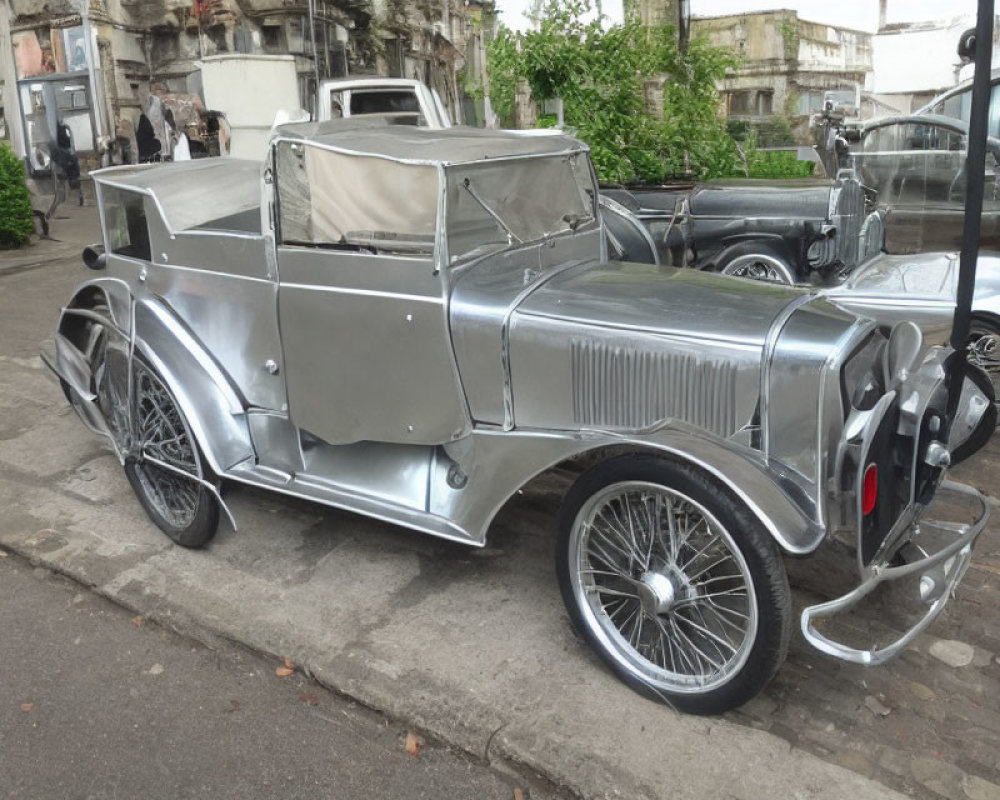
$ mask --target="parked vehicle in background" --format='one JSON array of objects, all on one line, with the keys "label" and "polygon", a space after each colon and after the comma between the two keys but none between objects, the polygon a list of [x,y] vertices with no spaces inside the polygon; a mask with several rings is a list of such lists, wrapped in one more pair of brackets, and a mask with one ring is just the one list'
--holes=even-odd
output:
[{"label": "parked vehicle in background", "polygon": [[350,78],[322,81],[317,94],[316,120],[324,120],[372,115],[378,115],[395,124],[403,124],[434,128],[449,128],[452,123],[444,104],[435,90],[416,80],[396,78],[378,78],[370,76],[359,76]]},{"label": "parked vehicle in background", "polygon": [[883,248],[882,216],[874,209],[873,198],[847,170],[834,179],[722,182],[667,188],[602,188],[602,194],[620,202],[648,226],[662,263],[787,284],[799,283],[828,284]]},{"label": "parked vehicle in background", "polygon": [[[964,122],[967,126],[971,117],[972,93],[972,78],[962,82],[957,86],[939,95],[915,112],[918,115],[928,114],[948,117]],[[1000,139],[1000,69],[994,68],[991,74],[991,83],[990,102],[988,114],[988,135]]]},{"label": "parked vehicle in background", "polygon": [[[528,480],[555,465],[586,469],[565,496],[559,520],[556,570],[567,612],[586,641],[633,689],[692,713],[717,713],[745,703],[768,682],[785,656],[793,623],[783,555],[808,556],[832,535],[850,541],[859,582],[848,594],[802,611],[802,634],[821,651],[855,663],[880,664],[905,648],[942,609],[968,566],[989,509],[977,491],[943,480],[948,463],[974,451],[995,426],[988,379],[978,370],[951,384],[948,348],[925,348],[916,325],[881,326],[816,293],[683,269],[610,261],[588,149],[570,136],[353,124],[347,120],[279,128],[265,165],[231,159],[95,172],[107,251],[86,253],[89,264],[107,271],[75,290],[43,355],[85,424],[108,437],[149,517],[179,545],[203,546],[228,510],[219,490],[221,481],[243,483],[354,511],[472,546],[483,546],[493,516]],[[852,641],[836,620],[881,583],[909,577],[921,583],[912,600],[916,621],[891,642]],[[937,491],[972,514],[937,522],[926,509]]]},{"label": "parked vehicle in background", "polygon": [[[903,255],[880,254],[857,268],[842,285],[829,291],[839,304],[889,325],[902,321],[918,323],[928,343],[945,344],[950,334],[958,279],[958,252]],[[984,370],[991,379],[996,396],[1000,398],[1000,255],[982,253],[978,260],[971,327],[968,343],[970,361]]]}]

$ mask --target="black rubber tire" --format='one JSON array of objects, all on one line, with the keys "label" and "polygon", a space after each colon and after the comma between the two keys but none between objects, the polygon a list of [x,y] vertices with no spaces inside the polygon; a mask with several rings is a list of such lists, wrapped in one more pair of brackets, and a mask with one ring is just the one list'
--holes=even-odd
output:
[{"label": "black rubber tire", "polygon": [[[757,695],[772,678],[786,657],[792,626],[791,602],[786,570],[775,542],[756,517],[719,482],[685,462],[649,454],[635,454],[611,458],[596,465],[581,476],[566,495],[558,517],[559,532],[556,556],[556,568],[563,599],[575,629],[623,681],[640,694],[692,714],[719,714],[738,707]],[[578,516],[590,497],[611,485],[631,481],[655,483],[687,496],[710,512],[729,534],[746,562],[757,607],[757,629],[742,666],[722,684],[703,692],[669,692],[644,680],[624,667],[600,641],[585,620],[585,611],[577,602],[570,573],[576,554],[570,552],[572,532]]]},{"label": "black rubber tire", "polygon": [[[124,467],[129,483],[150,519],[175,543],[187,548],[201,548],[213,538],[218,528],[220,511],[217,499],[204,485],[198,487],[195,509],[192,519],[185,525],[175,525],[157,508],[149,487],[143,482],[143,465],[135,459],[128,459]],[[135,360],[156,378],[164,388],[174,409],[184,426],[188,436],[192,436],[191,446],[195,449],[206,480],[212,480],[197,444],[190,432],[190,427],[168,386],[149,364],[139,356]],[[159,468],[150,466],[154,470]]]}]

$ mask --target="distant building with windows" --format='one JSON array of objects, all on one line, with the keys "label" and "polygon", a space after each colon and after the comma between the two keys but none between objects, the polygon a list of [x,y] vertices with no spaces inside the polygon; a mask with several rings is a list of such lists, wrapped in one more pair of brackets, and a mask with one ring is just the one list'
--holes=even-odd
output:
[{"label": "distant building with windows", "polygon": [[810,115],[822,109],[828,93],[835,93],[842,100],[854,95],[856,105],[865,101],[861,94],[873,64],[872,33],[802,20],[793,10],[774,10],[712,17],[694,17],[691,21],[692,35],[705,34],[713,44],[731,49],[741,58],[740,64],[727,74],[720,86],[727,117],[757,126],[777,118],[787,119],[796,139],[803,140]]},{"label": "distant building with windows", "polygon": [[41,167],[39,142],[54,140],[56,123],[69,129],[75,149],[84,156],[95,153],[108,141],[135,139],[136,128],[160,97],[178,125],[178,116],[192,116],[200,88],[199,60],[215,55],[286,55],[294,58],[299,94],[288,103],[312,111],[317,81],[357,74],[415,78],[436,89],[456,121],[476,121],[477,107],[465,91],[465,81],[474,82],[483,67],[483,43],[497,24],[493,0],[452,0],[415,4],[394,0],[44,0],[0,0],[0,130],[34,171]]}]

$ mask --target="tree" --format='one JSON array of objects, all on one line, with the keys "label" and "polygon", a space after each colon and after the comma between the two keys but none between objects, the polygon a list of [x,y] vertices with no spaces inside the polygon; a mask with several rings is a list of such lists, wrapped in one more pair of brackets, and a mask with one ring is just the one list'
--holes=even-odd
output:
[{"label": "tree", "polygon": [[[516,34],[503,27],[486,49],[491,101],[500,118],[511,118],[518,80],[526,78],[535,101],[562,98],[565,124],[589,145],[599,178],[609,181],[656,181],[673,176],[704,178],[732,174],[737,167],[737,151],[719,115],[719,96],[714,84],[736,60],[728,51],[711,46],[704,38],[694,38],[682,53],[670,26],[646,28],[634,19],[604,30],[588,0],[548,0],[535,30]],[[656,103],[647,99],[647,91],[657,92],[662,82],[662,116]]]},{"label": "tree", "polygon": [[25,183],[24,167],[5,141],[0,146],[0,247],[19,247],[28,241],[34,232],[34,226],[30,200]]}]

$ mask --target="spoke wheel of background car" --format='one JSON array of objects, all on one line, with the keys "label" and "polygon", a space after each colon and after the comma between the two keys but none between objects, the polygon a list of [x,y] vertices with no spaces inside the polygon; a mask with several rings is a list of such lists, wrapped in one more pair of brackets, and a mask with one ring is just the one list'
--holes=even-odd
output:
[{"label": "spoke wheel of background car", "polygon": [[783,259],[768,249],[756,247],[752,245],[740,245],[735,247],[721,258],[717,266],[718,271],[726,275],[761,281],[791,285],[794,281],[793,271]]},{"label": "spoke wheel of background car", "polygon": [[968,360],[983,369],[991,380],[997,397],[1000,403],[1000,324],[978,317],[974,317],[971,321],[968,342]]},{"label": "spoke wheel of background car", "polygon": [[163,381],[145,361],[137,357],[133,363],[132,433],[134,437],[133,454],[126,459],[126,474],[133,489],[152,520],[177,544],[193,548],[202,546],[215,535],[219,519],[218,501],[202,482],[204,475],[201,456],[188,424],[175,399]]},{"label": "spoke wheel of background car", "polygon": [[560,512],[557,569],[563,598],[574,626],[610,667],[634,690],[690,713],[715,714],[735,708],[754,697],[773,676],[786,655],[791,627],[790,597],[786,573],[775,543],[756,518],[720,485],[687,464],[654,456],[630,455],[604,461],[585,473],[570,490]]}]

